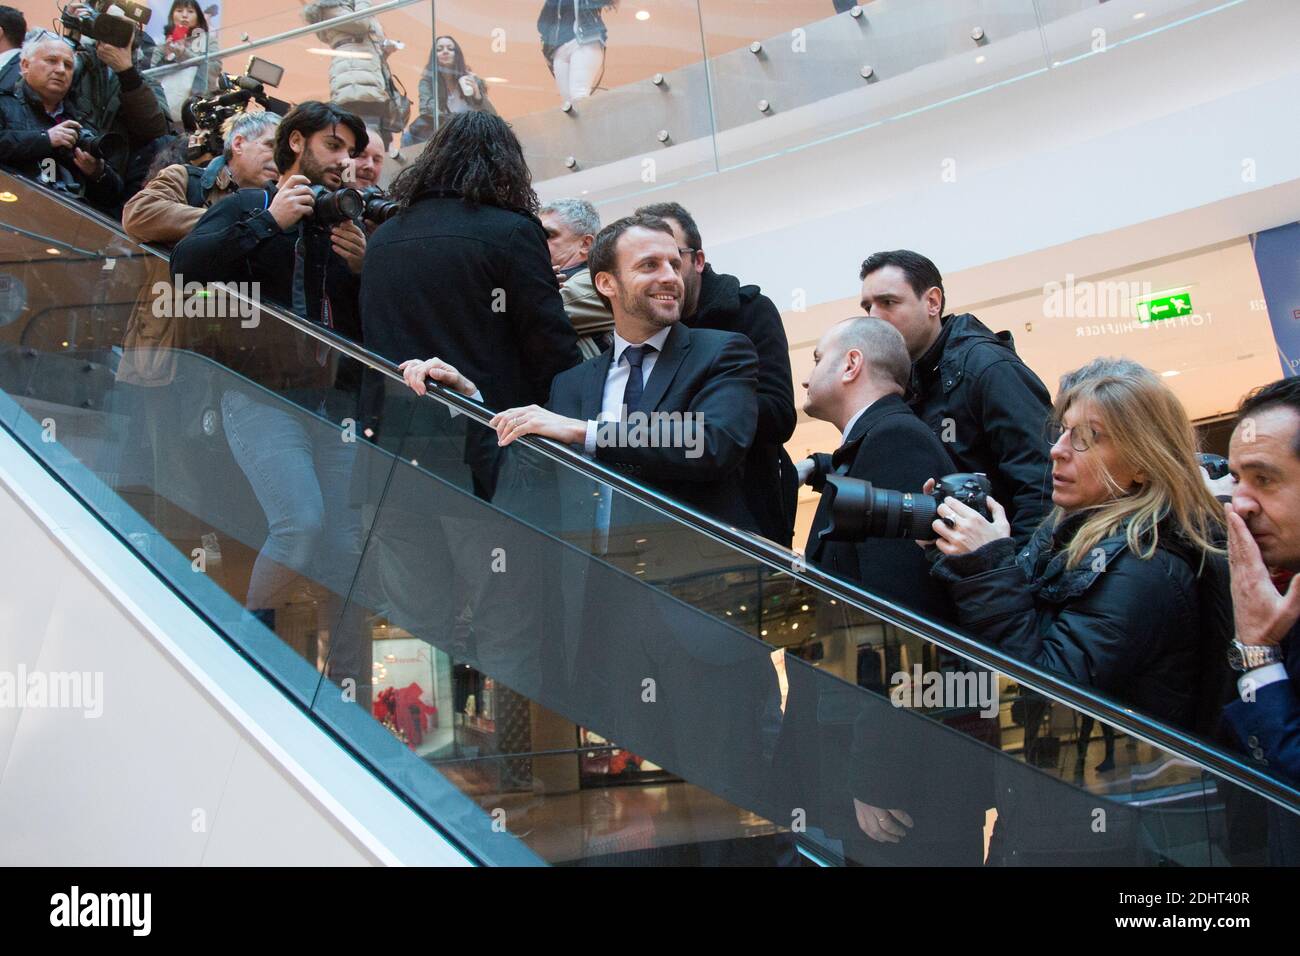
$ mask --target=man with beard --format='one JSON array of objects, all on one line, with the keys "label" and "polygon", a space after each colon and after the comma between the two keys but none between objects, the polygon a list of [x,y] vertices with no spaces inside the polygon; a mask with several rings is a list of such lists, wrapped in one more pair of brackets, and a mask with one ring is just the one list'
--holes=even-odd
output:
[{"label": "man with beard", "polygon": [[[734,628],[702,618],[685,604],[652,587],[632,561],[653,562],[659,575],[682,555],[694,555],[693,571],[700,570],[699,533],[596,485],[571,469],[559,469],[560,523],[580,547],[549,552],[556,583],[537,585],[529,602],[516,600],[514,607],[563,604],[566,624],[548,631],[548,660],[561,657],[565,672],[546,686],[557,711],[689,779],[722,782],[743,806],[761,803],[767,791],[765,748],[779,723],[781,694],[768,651]],[[681,322],[683,260],[670,225],[658,217],[636,215],[615,221],[597,233],[588,260],[595,288],[613,311],[615,341],[599,355],[553,377],[548,404],[508,408],[492,419],[499,443],[506,447],[523,435],[539,435],[568,444],[684,504],[736,527],[757,528],[742,493],[741,470],[756,429],[758,357],[751,341],[742,334],[688,327]],[[787,836],[760,840],[724,840],[659,847],[640,860],[660,865],[789,862],[797,858]],[[406,381],[419,394],[427,377],[470,396],[477,385],[448,363],[435,359],[404,366]],[[575,534],[579,528],[593,530],[591,549],[603,559],[590,561]],[[657,705],[649,706],[641,694],[652,684]]]},{"label": "man with beard", "polygon": [[[596,289],[614,312],[614,345],[595,357],[554,377],[547,406],[514,407],[498,413],[492,420],[502,447],[524,435],[536,434],[569,444],[692,507],[743,529],[758,530],[743,493],[741,468],[757,426],[757,354],[750,340],[737,333],[688,328],[680,322],[684,294],[683,263],[671,226],[658,217],[639,215],[612,222],[597,235],[588,260]],[[475,384],[446,363],[435,359],[405,366],[406,381],[419,393],[427,376],[469,396],[476,392]]]},{"label": "man with beard", "polygon": [[[370,679],[369,649],[353,603],[342,619],[337,614],[360,559],[360,516],[348,494],[356,448],[346,429],[356,419],[361,368],[353,361],[339,361],[320,342],[267,315],[255,315],[251,321],[229,316],[214,341],[217,363],[252,381],[249,387],[233,375],[222,378],[222,424],[229,446],[265,512],[268,533],[251,574],[246,606],[269,626],[303,584],[324,586],[318,630],[331,632],[329,673],[336,679],[356,681],[356,702],[365,703]],[[280,179],[264,188],[242,189],[211,207],[172,252],[173,283],[237,283],[255,297],[271,300],[310,321],[359,341],[361,334],[358,299],[366,236],[360,227],[349,219],[329,226],[316,222],[314,185],[337,191],[350,162],[365,149],[369,136],[360,118],[331,104],[307,100],[288,112],[276,130],[274,158]]]},{"label": "man with beard", "polygon": [[683,260],[684,295],[681,322],[692,330],[711,329],[743,334],[753,343],[759,358],[757,394],[759,422],[742,470],[745,501],[762,536],[789,548],[793,540],[798,482],[793,464],[783,444],[791,438],[796,422],[788,341],[777,306],[754,284],[742,285],[737,277],[715,271],[706,259],[701,233],[691,214],[677,202],[662,202],[641,207],[635,211],[662,218],[673,228]]}]

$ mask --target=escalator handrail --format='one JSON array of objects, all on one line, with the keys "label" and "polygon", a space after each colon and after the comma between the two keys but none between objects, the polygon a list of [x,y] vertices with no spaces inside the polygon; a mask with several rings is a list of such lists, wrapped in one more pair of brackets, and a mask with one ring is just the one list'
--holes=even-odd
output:
[{"label": "escalator handrail", "polygon": [[[634,481],[619,472],[550,439],[524,435],[519,442],[597,482],[611,486],[634,501],[686,525],[753,560],[785,573],[809,586],[927,640],[951,652],[1014,679],[1017,684],[1190,761],[1293,812],[1300,813],[1300,790],[1244,762],[1237,755],[1157,720],[1139,714],[1080,685],[1076,685],[919,614],[873,594],[804,562],[802,556],[755,534],[730,526]],[[359,344],[270,303],[245,299],[262,311],[390,379],[405,383],[395,364]],[[428,395],[487,428],[493,412],[459,394],[430,381]],[[40,192],[80,213],[91,213],[98,222],[128,242],[166,260],[168,251],[131,240],[117,223],[53,191]],[[227,294],[243,298],[233,287]]]}]

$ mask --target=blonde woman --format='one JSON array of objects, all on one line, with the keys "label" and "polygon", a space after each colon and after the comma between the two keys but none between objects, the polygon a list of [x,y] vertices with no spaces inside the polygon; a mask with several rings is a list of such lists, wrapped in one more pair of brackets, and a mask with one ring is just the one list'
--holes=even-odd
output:
[{"label": "blonde woman", "polygon": [[950,497],[939,508],[934,526],[941,555],[931,572],[946,581],[965,629],[1021,659],[1099,690],[1144,714],[1183,728],[1207,732],[1217,718],[1218,666],[1230,633],[1222,543],[1226,536],[1222,507],[1201,481],[1192,427],[1179,401],[1153,372],[1127,359],[1098,359],[1065,377],[1052,413],[1052,511],[1024,548],[1016,551],[1002,505],[990,499],[992,522]]}]

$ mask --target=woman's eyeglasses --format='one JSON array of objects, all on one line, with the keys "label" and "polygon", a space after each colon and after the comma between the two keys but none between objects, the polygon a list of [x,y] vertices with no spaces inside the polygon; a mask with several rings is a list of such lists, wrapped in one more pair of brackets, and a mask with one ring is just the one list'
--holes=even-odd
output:
[{"label": "woman's eyeglasses", "polygon": [[1053,445],[1057,444],[1065,433],[1069,433],[1069,443],[1072,449],[1077,452],[1085,452],[1095,445],[1099,436],[1090,426],[1084,423],[1069,427],[1058,421],[1050,421],[1047,427],[1047,436],[1049,443]]}]

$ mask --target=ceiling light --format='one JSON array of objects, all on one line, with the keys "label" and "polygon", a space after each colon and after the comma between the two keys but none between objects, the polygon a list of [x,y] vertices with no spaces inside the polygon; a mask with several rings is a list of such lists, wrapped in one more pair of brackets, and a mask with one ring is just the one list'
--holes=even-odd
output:
[{"label": "ceiling light", "polygon": [[650,17],[650,13],[645,10],[638,10],[635,15],[635,19],[642,21],[647,21]]},{"label": "ceiling light", "polygon": [[4,191],[0,193],[0,202],[4,202],[8,203],[17,202],[19,197],[11,191]]},{"label": "ceiling light", "polygon": [[59,255],[61,250],[51,247],[45,249],[45,253],[52,255]]},{"label": "ceiling light", "polygon": [[986,61],[986,56],[984,55],[977,56],[975,62],[980,65]]},{"label": "ceiling light", "polygon": [[1146,12],[1138,12],[1133,15],[1133,20],[1138,20],[1142,19],[1146,16]]},{"label": "ceiling light", "polygon": [[495,76],[484,77],[484,80],[489,83],[500,84],[505,84],[510,81],[506,78]]},{"label": "ceiling light", "polygon": [[1166,370],[1161,373],[1162,377],[1173,377],[1181,374],[1179,370]]}]

